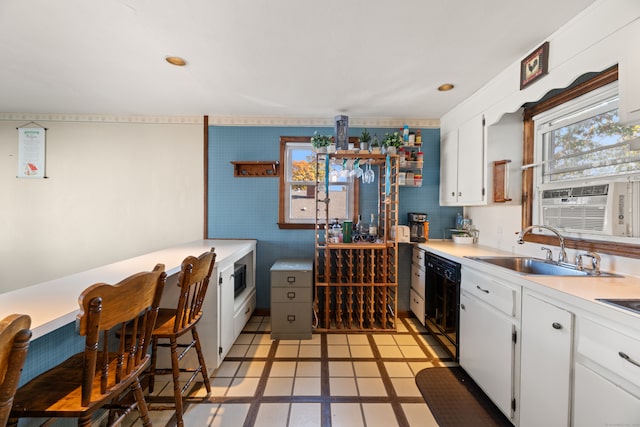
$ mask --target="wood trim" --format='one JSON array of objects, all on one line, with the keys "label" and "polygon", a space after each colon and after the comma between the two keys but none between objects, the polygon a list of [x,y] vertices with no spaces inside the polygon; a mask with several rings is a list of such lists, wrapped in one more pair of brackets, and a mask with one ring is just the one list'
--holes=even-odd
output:
[{"label": "wood trim", "polygon": [[208,200],[209,162],[209,133],[208,116],[205,114],[203,122],[204,129],[203,130],[204,139],[203,144],[204,153],[203,157],[204,169],[204,206],[203,235],[203,240],[208,238]]},{"label": "wood trim", "polygon": [[[534,116],[610,83],[617,81],[618,77],[618,66],[616,65],[606,70],[585,82],[569,88],[554,96],[525,109],[523,127],[523,164],[533,164],[534,150],[534,125],[533,120]],[[565,247],[572,249],[590,251],[631,258],[640,259],[640,245],[628,244],[615,242],[565,237]],[[527,168],[522,173],[522,228],[532,225],[533,200],[531,196],[533,192],[533,168]],[[548,245],[557,245],[558,241],[555,236],[538,235],[529,233],[524,236],[525,241]]]}]

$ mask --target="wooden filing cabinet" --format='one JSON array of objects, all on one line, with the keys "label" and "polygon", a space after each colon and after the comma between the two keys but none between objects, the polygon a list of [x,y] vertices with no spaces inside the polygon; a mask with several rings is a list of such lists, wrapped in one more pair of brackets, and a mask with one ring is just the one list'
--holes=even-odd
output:
[{"label": "wooden filing cabinet", "polygon": [[275,262],[271,268],[271,320],[272,324],[271,339],[311,339],[312,334],[313,300],[313,261],[309,259],[283,259]]}]

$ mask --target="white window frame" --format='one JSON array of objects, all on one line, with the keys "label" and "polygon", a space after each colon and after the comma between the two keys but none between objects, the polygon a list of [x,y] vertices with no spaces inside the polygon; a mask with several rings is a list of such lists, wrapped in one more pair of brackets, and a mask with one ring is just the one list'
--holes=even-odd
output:
[{"label": "white window frame", "polygon": [[[640,173],[634,172],[625,172],[604,176],[585,177],[550,181],[545,181],[544,172],[547,161],[545,157],[546,148],[544,137],[545,133],[564,126],[573,122],[577,122],[601,113],[618,108],[618,82],[617,81],[599,88],[533,117],[534,125],[534,163],[529,167],[534,167],[533,180],[534,185],[532,218],[534,224],[541,224],[541,195],[543,190],[615,182],[630,182],[634,183],[635,206],[637,206],[640,193]],[[576,235],[581,238],[586,237],[598,240],[633,242],[640,242],[637,238],[610,236]],[[640,205],[633,216],[634,228],[639,224]],[[600,104],[607,99],[611,99],[606,105],[594,106]],[[572,237],[572,232],[567,234]]]}]

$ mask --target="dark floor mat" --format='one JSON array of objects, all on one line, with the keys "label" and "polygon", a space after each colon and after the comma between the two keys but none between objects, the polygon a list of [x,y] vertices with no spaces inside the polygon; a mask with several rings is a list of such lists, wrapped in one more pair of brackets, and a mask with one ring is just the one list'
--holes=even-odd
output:
[{"label": "dark floor mat", "polygon": [[416,383],[425,401],[429,407],[440,427],[469,427],[500,426],[509,427],[513,426],[509,421],[461,367],[435,367],[421,370],[416,376]]}]

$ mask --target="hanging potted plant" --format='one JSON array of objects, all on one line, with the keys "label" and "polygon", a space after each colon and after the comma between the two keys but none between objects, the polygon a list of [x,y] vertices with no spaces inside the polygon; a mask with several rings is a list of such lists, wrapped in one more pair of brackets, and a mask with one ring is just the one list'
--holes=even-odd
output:
[{"label": "hanging potted plant", "polygon": [[310,139],[311,143],[313,147],[316,152],[324,153],[328,152],[328,148],[331,144],[332,140],[331,136],[319,134],[317,131],[314,131],[314,135]]},{"label": "hanging potted plant", "polygon": [[365,128],[362,132],[362,133],[359,139],[360,143],[360,151],[364,151],[368,150],[369,146],[369,142],[371,141],[371,136],[367,129]]},{"label": "hanging potted plant", "polygon": [[396,154],[397,148],[403,146],[403,141],[401,137],[398,132],[393,132],[392,134],[386,133],[384,138],[382,144],[386,149],[388,154]]}]

